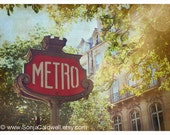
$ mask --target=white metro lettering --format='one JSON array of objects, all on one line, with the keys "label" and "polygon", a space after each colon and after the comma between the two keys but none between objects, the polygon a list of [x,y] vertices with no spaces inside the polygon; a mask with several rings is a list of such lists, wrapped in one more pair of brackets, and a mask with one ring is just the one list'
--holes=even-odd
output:
[{"label": "white metro lettering", "polygon": [[[36,82],[36,80],[38,80],[40,87],[50,89],[60,89],[65,90],[65,89],[69,90],[72,88],[77,88],[79,85],[79,71],[77,67],[68,65],[67,63],[51,62],[47,61],[49,62],[40,62],[40,64],[39,65],[35,64],[32,65],[32,83],[38,85]],[[51,84],[49,83],[52,78],[54,83],[55,84]]]}]

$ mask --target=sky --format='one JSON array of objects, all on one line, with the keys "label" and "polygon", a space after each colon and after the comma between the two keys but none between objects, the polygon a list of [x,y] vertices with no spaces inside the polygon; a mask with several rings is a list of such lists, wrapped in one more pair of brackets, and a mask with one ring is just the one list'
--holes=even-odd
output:
[{"label": "sky", "polygon": [[[41,26],[49,30],[50,26],[54,26],[54,21],[50,19],[49,18],[47,13],[43,11],[40,11],[37,15],[32,9],[26,8],[28,9],[22,8],[15,8],[14,11],[14,13],[9,16],[8,17],[7,13],[5,9],[2,10],[1,8],[0,13],[0,37],[1,43],[6,40],[13,42],[15,41],[16,36],[20,36],[21,38],[25,38],[27,37],[27,33],[31,32],[34,29],[35,25],[39,24]],[[94,29],[95,28],[97,27],[97,23],[96,20],[91,21],[93,22],[83,22],[73,23],[72,28],[72,30],[67,32],[64,36],[67,40],[67,45],[69,45],[75,47],[79,44],[82,38],[84,38],[86,41],[91,36]]]}]

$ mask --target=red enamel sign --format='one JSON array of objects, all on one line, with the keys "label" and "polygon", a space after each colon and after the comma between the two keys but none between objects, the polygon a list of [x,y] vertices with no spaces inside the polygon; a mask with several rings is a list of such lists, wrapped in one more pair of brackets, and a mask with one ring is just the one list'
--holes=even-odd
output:
[{"label": "red enamel sign", "polygon": [[42,42],[42,50],[31,49],[28,53],[27,56],[27,62],[24,66],[24,73],[20,74],[15,80],[15,89],[18,94],[24,97],[32,99],[37,100],[48,102],[49,102],[55,99],[55,100],[63,102],[72,101],[78,100],[79,99],[83,97],[87,97],[92,90],[93,86],[93,84],[91,80],[87,79],[86,72],[81,66],[79,62],[81,55],[75,55],[66,53],[62,51],[62,49],[65,45],[66,43],[66,39],[61,40],[60,41],[58,37],[55,37],[51,39],[50,36],[45,36]]},{"label": "red enamel sign", "polygon": [[85,72],[83,68],[78,64],[80,63],[76,60],[78,59],[70,58],[66,58],[49,56],[39,55],[34,55],[33,59],[32,59],[29,63],[25,64],[25,70],[24,72],[30,76],[30,83],[25,86],[29,89],[30,89],[35,92],[42,94],[53,96],[57,95],[58,96],[69,96],[81,93],[83,90],[81,83],[85,76]]}]

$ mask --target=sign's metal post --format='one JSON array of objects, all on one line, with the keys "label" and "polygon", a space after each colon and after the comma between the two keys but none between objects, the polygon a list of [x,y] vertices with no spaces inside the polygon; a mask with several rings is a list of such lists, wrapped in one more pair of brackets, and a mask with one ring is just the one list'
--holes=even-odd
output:
[{"label": "sign's metal post", "polygon": [[54,100],[51,100],[50,106],[51,112],[50,116],[51,114],[50,118],[51,124],[53,126],[58,126],[59,124],[59,119],[60,121],[59,116],[60,109],[59,102],[57,100],[53,99]]}]

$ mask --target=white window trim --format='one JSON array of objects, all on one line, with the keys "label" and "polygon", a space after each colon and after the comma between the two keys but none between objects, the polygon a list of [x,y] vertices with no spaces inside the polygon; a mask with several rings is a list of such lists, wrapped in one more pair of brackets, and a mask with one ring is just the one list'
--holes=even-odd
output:
[{"label": "white window trim", "polygon": [[118,131],[123,131],[121,130],[120,129],[120,124],[122,127],[122,121],[121,116],[117,115],[112,118],[115,118],[116,117],[117,122],[119,120],[119,116],[121,121],[117,123],[114,122],[114,127],[117,126],[118,126]]},{"label": "white window trim", "polygon": [[[158,127],[160,132],[161,131],[160,118],[159,118],[159,114],[164,112],[162,111],[162,106],[161,106],[161,110],[160,111],[158,111],[158,106],[157,105],[158,105],[158,103],[155,103],[151,105],[151,107],[154,105],[155,108],[156,108],[156,112],[153,113],[151,112],[152,126],[155,131],[154,122],[153,122],[153,115],[155,115],[156,114],[157,117],[157,120],[158,120]],[[161,104],[160,105],[161,105]]]},{"label": "white window trim", "polygon": [[[136,129],[135,131],[139,131],[138,126],[138,122],[136,121],[140,120],[140,126],[141,124],[140,112],[136,110],[134,110],[130,113],[131,125],[131,129],[133,130],[132,122],[135,121],[135,125]],[[135,112],[135,118],[132,118],[131,115],[133,113]],[[137,113],[139,113],[139,117],[137,117]],[[142,128],[142,127],[141,126],[141,128]]]}]

